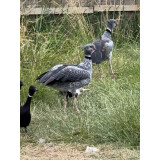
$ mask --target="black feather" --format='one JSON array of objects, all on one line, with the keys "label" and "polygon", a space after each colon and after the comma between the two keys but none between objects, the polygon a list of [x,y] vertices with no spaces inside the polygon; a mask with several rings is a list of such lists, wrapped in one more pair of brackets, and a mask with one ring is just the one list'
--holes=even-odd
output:
[{"label": "black feather", "polygon": [[30,107],[31,102],[32,98],[31,96],[33,96],[34,92],[38,91],[37,90],[34,86],[30,86],[29,91],[29,95],[31,95],[27,97],[26,103],[22,106],[20,106],[20,127],[24,127],[26,132],[27,132],[27,126],[29,126],[31,120]]}]

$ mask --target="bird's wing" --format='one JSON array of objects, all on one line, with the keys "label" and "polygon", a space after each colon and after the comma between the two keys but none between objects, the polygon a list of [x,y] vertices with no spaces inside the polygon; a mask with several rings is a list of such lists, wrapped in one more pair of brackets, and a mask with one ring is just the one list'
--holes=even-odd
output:
[{"label": "bird's wing", "polygon": [[101,39],[99,39],[93,42],[93,43],[96,47],[95,53],[94,51],[91,56],[92,60],[93,63],[100,64],[101,62],[106,60],[107,59],[106,52],[107,51],[102,51],[104,44],[103,44]]},{"label": "bird's wing", "polygon": [[109,39],[104,41],[104,40],[99,39],[99,40],[94,41],[93,43],[95,44],[96,48],[95,52],[92,53],[92,62],[98,64],[99,64],[104,61],[109,59],[110,56],[108,55],[112,52],[113,48],[113,41]]},{"label": "bird's wing", "polygon": [[85,79],[90,78],[90,73],[85,70],[81,68],[80,68],[76,65],[57,65],[55,66],[48,71],[40,75],[36,80],[38,80],[39,83],[44,83],[46,85],[53,83],[57,81],[62,82],[70,82],[79,81]]},{"label": "bird's wing", "polygon": [[90,73],[87,71],[83,69],[79,68],[76,66],[68,66],[64,68],[58,72],[59,73],[53,74],[51,72],[51,75],[49,79],[45,82],[45,85],[47,85],[51,84],[55,82],[75,82],[90,78]]},{"label": "bird's wing", "polygon": [[104,47],[109,55],[110,51],[111,53],[113,49],[113,41],[111,40],[107,41],[104,41]]},{"label": "bird's wing", "polygon": [[39,76],[35,79],[38,80],[39,83],[44,83],[52,76],[53,76],[66,67],[68,65],[59,64],[61,65],[57,65],[53,67],[49,70],[48,71],[43,73]]}]

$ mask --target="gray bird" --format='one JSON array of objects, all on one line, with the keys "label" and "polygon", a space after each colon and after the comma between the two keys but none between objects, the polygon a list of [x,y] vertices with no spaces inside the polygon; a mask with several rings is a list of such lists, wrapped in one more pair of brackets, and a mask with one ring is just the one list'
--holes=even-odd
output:
[{"label": "gray bird", "polygon": [[101,37],[101,38],[93,42],[94,46],[95,44],[96,49],[94,53],[92,55],[92,62],[97,64],[99,68],[99,64],[106,60],[110,62],[109,63],[110,72],[112,76],[113,79],[114,77],[114,73],[112,67],[112,59],[113,45],[114,47],[113,42],[111,38],[112,31],[117,25],[117,21],[113,19],[109,19],[108,21],[107,19],[107,28],[106,30]]},{"label": "gray bird", "polygon": [[76,105],[76,96],[79,92],[81,88],[89,84],[91,80],[92,76],[92,61],[91,56],[94,52],[96,48],[95,49],[95,45],[91,43],[84,46],[83,45],[84,51],[85,56],[84,61],[77,65],[72,65],[60,64],[55,66],[46,72],[40,75],[36,80],[38,80],[39,83],[42,83],[47,86],[52,87],[59,91],[63,93],[64,97],[64,108],[66,111],[66,106],[67,104],[66,99],[68,92],[72,94],[74,102],[77,112],[79,112],[79,110]]}]

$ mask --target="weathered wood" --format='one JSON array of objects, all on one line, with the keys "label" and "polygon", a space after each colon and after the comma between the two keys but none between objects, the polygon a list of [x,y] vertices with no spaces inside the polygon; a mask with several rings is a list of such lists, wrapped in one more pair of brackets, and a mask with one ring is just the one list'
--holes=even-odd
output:
[{"label": "weathered wood", "polygon": [[56,8],[36,8],[26,9],[20,13],[22,14],[20,15],[33,15],[48,14],[74,14],[89,13],[93,13],[93,7],[60,7]]},{"label": "weathered wood", "polygon": [[140,0],[20,0],[21,6],[24,5],[25,9],[28,6],[33,6],[33,5],[37,7],[35,8],[40,8],[40,7],[44,8],[44,7],[48,8],[63,7],[67,6],[74,7],[93,7],[95,5],[122,5],[120,4],[125,5],[131,5],[140,4]]},{"label": "weathered wood", "polygon": [[86,13],[93,13],[93,7],[69,7],[68,10],[69,11],[66,13],[71,14],[77,13],[75,14]]},{"label": "weathered wood", "polygon": [[95,0],[94,4],[95,2],[95,5],[101,5],[101,0]]},{"label": "weathered wood", "polygon": [[135,0],[122,0],[124,1],[124,5],[135,5]]},{"label": "weathered wood", "polygon": [[141,9],[137,6],[139,5],[106,5],[108,6],[104,5],[94,5],[94,11],[100,12],[107,11],[138,11]]},{"label": "weathered wood", "polygon": [[125,11],[138,11],[140,10],[139,5],[140,7],[140,0],[20,0],[21,4],[21,15],[26,15],[45,14],[71,14],[78,13],[76,14],[89,13],[97,12],[110,11],[120,11],[118,12]]},{"label": "weathered wood", "polygon": [[140,0],[135,0],[135,4],[140,5]]}]

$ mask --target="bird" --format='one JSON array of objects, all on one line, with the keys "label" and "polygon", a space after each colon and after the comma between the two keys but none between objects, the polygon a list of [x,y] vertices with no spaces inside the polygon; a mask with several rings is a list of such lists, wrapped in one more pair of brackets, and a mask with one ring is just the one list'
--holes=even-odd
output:
[{"label": "bird", "polygon": [[20,79],[20,89],[21,91],[21,87],[25,85],[24,84]]},{"label": "bird", "polygon": [[20,127],[24,127],[25,129],[26,134],[27,132],[27,126],[29,126],[31,119],[30,106],[32,98],[34,94],[37,90],[35,86],[31,85],[29,88],[29,91],[27,99],[24,105],[22,106],[20,106]]},{"label": "bird", "polygon": [[20,90],[21,88],[24,84],[20,79]]},{"label": "bird", "polygon": [[99,64],[106,60],[109,61],[109,67],[112,78],[116,78],[115,77],[112,67],[112,54],[114,45],[112,40],[111,37],[113,29],[117,26],[118,22],[118,21],[114,19],[111,19],[107,20],[107,28],[103,34],[100,38],[101,39],[95,40],[97,41],[91,42],[95,45],[96,49],[95,51],[92,55],[92,62],[97,64],[99,69],[100,72],[100,69]]},{"label": "bird", "polygon": [[92,78],[92,61],[91,56],[94,52],[96,48],[95,49],[95,45],[91,43],[92,44],[87,44],[83,46],[85,56],[83,62],[79,63],[81,64],[75,65],[59,64],[53,67],[49,70],[38,76],[36,80],[38,80],[39,83],[43,83],[46,86],[52,87],[62,93],[64,97],[64,110],[66,110],[67,103],[66,99],[69,93],[73,96],[73,102],[77,112],[80,112],[76,104],[76,98],[80,91],[80,87],[81,88],[89,84]]},{"label": "bird", "polygon": [[[76,98],[81,94],[86,91],[91,91],[89,89],[81,88],[80,88],[76,90],[76,94],[72,94],[72,93],[68,91],[66,94],[67,99],[72,97],[75,96]],[[61,95],[62,94],[63,96],[63,92],[59,91]]]}]

